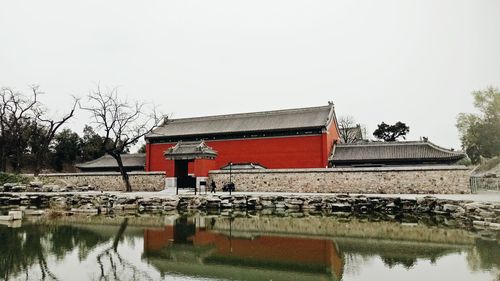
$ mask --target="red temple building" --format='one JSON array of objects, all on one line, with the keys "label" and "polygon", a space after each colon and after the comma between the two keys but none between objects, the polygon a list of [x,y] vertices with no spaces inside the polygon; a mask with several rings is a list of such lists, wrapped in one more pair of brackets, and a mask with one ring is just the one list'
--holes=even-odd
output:
[{"label": "red temple building", "polygon": [[210,170],[219,170],[231,162],[237,165],[243,163],[254,163],[261,167],[270,169],[305,168],[324,168],[328,166],[328,162],[334,145],[339,139],[339,133],[333,103],[326,106],[261,112],[166,120],[164,124],[146,136],[146,171],[165,171],[167,179],[175,180],[178,187],[193,186],[193,181],[205,180]]}]

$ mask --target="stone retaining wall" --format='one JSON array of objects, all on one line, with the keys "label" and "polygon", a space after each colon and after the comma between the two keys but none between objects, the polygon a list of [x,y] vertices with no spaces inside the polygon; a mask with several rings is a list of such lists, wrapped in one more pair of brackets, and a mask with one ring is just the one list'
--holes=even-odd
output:
[{"label": "stone retaining wall", "polygon": [[[39,174],[39,179],[45,182],[53,183],[62,187],[69,186],[77,187],[80,186],[89,186],[99,190],[108,191],[124,191],[123,182],[120,173],[116,172],[97,172],[93,173],[76,173],[44,174]],[[165,188],[165,172],[128,172],[133,191],[159,191]]]},{"label": "stone retaining wall", "polygon": [[371,216],[375,219],[391,218],[420,217],[436,222],[438,217],[442,218],[443,223],[461,228],[484,229],[494,231],[500,231],[500,203],[496,203],[447,200],[433,197],[427,197],[415,199],[404,199],[397,197],[373,197],[361,195],[292,195],[284,196],[264,195],[256,196],[252,195],[178,196],[143,198],[104,193],[85,194],[73,193],[10,193],[0,193],[0,207],[11,209],[22,207],[27,211],[31,212],[37,209],[49,209],[76,214],[117,214],[123,212],[154,212],[159,213],[177,211],[199,210],[217,214],[235,214],[239,213],[244,217],[250,212],[259,212],[264,215],[301,216],[305,214],[351,216],[349,215]]},{"label": "stone retaining wall", "polygon": [[[381,194],[385,193],[404,194],[462,194],[471,193],[469,184],[470,170],[463,166],[424,166],[422,167],[387,167],[365,168],[339,168],[317,169],[279,169],[236,171],[232,171],[232,180],[235,184],[237,191],[248,192],[295,192],[318,193],[364,193]],[[219,188],[229,181],[229,170],[218,170],[209,172],[210,179],[215,181]]]}]

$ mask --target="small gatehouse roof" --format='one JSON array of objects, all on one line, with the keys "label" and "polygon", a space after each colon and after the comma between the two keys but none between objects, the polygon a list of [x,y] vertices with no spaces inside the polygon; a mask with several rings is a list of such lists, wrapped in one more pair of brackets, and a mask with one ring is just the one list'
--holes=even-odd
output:
[{"label": "small gatehouse roof", "polygon": [[203,159],[213,159],[217,156],[217,152],[210,147],[208,147],[204,141],[191,141],[185,142],[179,141],[175,146],[171,147],[166,151],[164,153],[165,158],[169,160],[180,160]]}]

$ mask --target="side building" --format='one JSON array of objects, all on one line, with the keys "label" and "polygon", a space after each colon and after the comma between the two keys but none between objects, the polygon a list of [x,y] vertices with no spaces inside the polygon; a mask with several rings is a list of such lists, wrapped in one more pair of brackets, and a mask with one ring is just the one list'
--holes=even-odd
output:
[{"label": "side building", "polygon": [[[97,159],[74,165],[80,172],[119,172],[119,168],[116,160],[109,155],[105,155]],[[128,172],[137,171],[144,171],[145,165],[146,154],[142,153],[135,154],[122,154],[122,161],[125,168]]]},{"label": "side building", "polygon": [[351,144],[339,144],[335,146],[332,156],[330,158],[330,167],[337,167],[349,166],[353,167],[369,167],[392,166],[444,165],[454,164],[458,161],[466,156],[463,152],[450,150],[439,146],[429,141],[399,141],[397,142],[367,142]]}]

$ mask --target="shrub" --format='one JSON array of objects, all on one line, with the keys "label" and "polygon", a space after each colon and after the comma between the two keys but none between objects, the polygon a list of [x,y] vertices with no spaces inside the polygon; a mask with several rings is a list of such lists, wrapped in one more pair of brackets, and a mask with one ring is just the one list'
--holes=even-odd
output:
[{"label": "shrub", "polygon": [[469,166],[473,165],[471,159],[469,157],[465,157],[455,163],[456,165],[460,165]]},{"label": "shrub", "polygon": [[496,156],[498,157],[495,157],[486,161],[479,166],[476,171],[483,172],[487,172],[494,169],[498,166],[500,165],[500,156]]},{"label": "shrub", "polygon": [[16,174],[13,174],[0,172],[0,185],[2,185],[6,183],[27,183],[30,181],[30,177],[25,176]]}]

